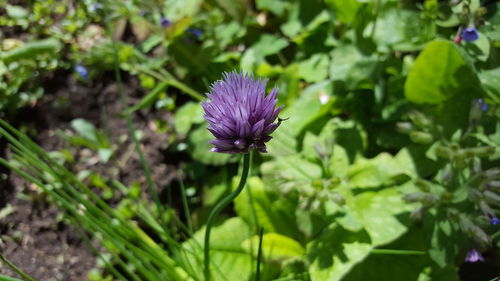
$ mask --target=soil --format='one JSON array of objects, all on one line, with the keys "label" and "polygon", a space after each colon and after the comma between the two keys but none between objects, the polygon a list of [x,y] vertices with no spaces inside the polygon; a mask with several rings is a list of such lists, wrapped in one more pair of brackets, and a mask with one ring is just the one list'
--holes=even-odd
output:
[{"label": "soil", "polygon": [[[54,151],[68,148],[73,153],[77,163],[73,170],[90,169],[109,178],[116,179],[127,185],[135,181],[144,186],[146,181],[140,163],[128,134],[126,120],[121,116],[122,108],[117,86],[110,72],[86,84],[68,72],[58,72],[45,82],[45,96],[31,108],[26,109],[9,122],[16,127],[22,125],[35,130],[32,136],[38,144],[48,151]],[[11,206],[14,211],[6,216],[0,218],[0,250],[4,256],[36,280],[87,280],[88,271],[96,266],[95,258],[73,227],[65,223],[59,211],[45,200],[34,187],[13,173],[7,178],[0,177],[0,210],[6,206]],[[134,125],[142,132],[141,145],[152,172],[153,179],[160,190],[165,188],[169,182],[177,176],[177,170],[170,160],[168,165],[163,156],[168,145],[167,135],[158,133],[153,120],[160,120],[166,123],[168,128],[171,124],[171,115],[167,112],[148,109],[134,114]],[[62,130],[70,130],[70,121],[76,118],[83,118],[108,134],[112,142],[117,148],[111,161],[105,164],[98,161],[80,161],[89,153],[88,149],[76,149],[65,142],[58,133]],[[134,77],[124,77],[126,94],[129,104],[135,104],[144,94]],[[8,268],[0,263],[0,273],[10,276],[19,277]],[[0,140],[0,157],[4,157],[8,152],[5,143]],[[9,172],[0,169],[0,175]]]}]

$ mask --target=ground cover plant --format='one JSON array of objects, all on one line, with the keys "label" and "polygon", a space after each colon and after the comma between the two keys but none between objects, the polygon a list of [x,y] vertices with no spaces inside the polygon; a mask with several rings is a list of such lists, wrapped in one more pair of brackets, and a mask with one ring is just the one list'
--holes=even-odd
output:
[{"label": "ground cover plant", "polygon": [[368,0],[283,0],[0,1],[0,266],[0,280],[385,280],[498,280],[500,273],[500,5],[497,1],[461,0],[442,1]]}]

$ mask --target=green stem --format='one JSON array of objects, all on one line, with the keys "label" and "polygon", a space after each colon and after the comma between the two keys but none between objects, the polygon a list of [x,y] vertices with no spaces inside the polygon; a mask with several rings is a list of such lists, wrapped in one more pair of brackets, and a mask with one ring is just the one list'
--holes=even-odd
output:
[{"label": "green stem", "polygon": [[423,255],[427,254],[423,251],[411,250],[407,250],[389,249],[374,249],[370,252],[373,254],[377,254],[394,255]]},{"label": "green stem", "polygon": [[30,281],[34,281],[35,280],[25,273],[20,269],[13,264],[1,254],[0,255],[0,260],[4,263],[14,271],[20,275],[24,280]]},{"label": "green stem", "polygon": [[257,260],[256,277],[256,281],[260,281],[260,268],[262,256],[262,252],[263,234],[264,229],[265,228],[261,227],[259,235],[259,242]]},{"label": "green stem", "polygon": [[210,233],[213,221],[220,211],[236,198],[244,188],[250,169],[250,165],[251,153],[243,154],[243,168],[241,178],[238,187],[231,193],[226,197],[221,200],[214,208],[209,215],[207,222],[205,234],[204,245],[204,271],[205,281],[210,281],[210,258],[209,253],[210,237]]}]

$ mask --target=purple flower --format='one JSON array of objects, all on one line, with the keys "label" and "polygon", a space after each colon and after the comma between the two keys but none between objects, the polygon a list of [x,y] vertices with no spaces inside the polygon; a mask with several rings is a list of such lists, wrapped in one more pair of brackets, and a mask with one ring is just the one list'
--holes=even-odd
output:
[{"label": "purple flower", "polygon": [[169,19],[165,17],[161,17],[160,21],[160,25],[164,28],[166,28],[172,24],[172,23]]},{"label": "purple flower", "polygon": [[461,37],[467,42],[471,42],[476,40],[479,38],[479,34],[477,30],[474,26],[469,26],[462,31]]},{"label": "purple flower", "polygon": [[491,216],[490,221],[491,225],[496,225],[500,224],[500,219],[495,216]]},{"label": "purple flower", "polygon": [[481,254],[480,252],[475,249],[471,249],[467,254],[465,261],[470,263],[474,263],[480,261],[484,261],[484,259]]},{"label": "purple flower", "polygon": [[192,34],[198,39],[201,37],[202,33],[202,31],[200,29],[196,28],[189,28],[188,31],[189,32]]},{"label": "purple flower", "polygon": [[477,101],[481,106],[481,111],[487,111],[488,107],[488,103],[487,103],[482,99],[478,99]]},{"label": "purple flower", "polygon": [[82,79],[87,80],[88,78],[88,72],[87,68],[82,65],[79,65],[79,64],[75,66],[75,71],[79,74]]},{"label": "purple flower", "polygon": [[215,152],[230,153],[246,153],[253,149],[256,149],[261,152],[266,152],[266,143],[272,138],[270,134],[277,129],[282,120],[278,118],[278,122],[274,123],[278,115],[282,108],[282,106],[276,108],[278,88],[273,88],[266,97],[266,88],[267,80],[258,79],[256,80],[251,76],[233,71],[232,73],[223,73],[224,79],[215,82],[211,88],[211,92],[207,94],[209,99],[208,101],[203,101],[202,106],[205,111],[204,117],[209,122],[208,130],[215,136],[215,140],[209,142],[215,146],[211,151]]}]

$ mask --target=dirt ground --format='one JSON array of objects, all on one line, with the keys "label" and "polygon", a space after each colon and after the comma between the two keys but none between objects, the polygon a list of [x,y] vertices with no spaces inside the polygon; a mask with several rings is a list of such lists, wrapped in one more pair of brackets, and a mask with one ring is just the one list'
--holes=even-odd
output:
[{"label": "dirt ground", "polygon": [[[11,173],[8,178],[0,178],[0,210],[6,206],[11,206],[13,211],[5,217],[0,218],[0,251],[11,261],[36,280],[87,280],[88,271],[96,266],[95,258],[72,226],[65,224],[59,211],[42,198],[38,198],[33,186]],[[34,129],[33,137],[47,152],[69,147],[56,131],[70,128],[70,121],[76,118],[83,118],[108,133],[113,143],[119,143],[128,133],[125,119],[120,114],[122,110],[117,87],[110,74],[87,84],[75,78],[74,74],[61,72],[55,74],[46,82],[44,98],[31,108],[24,110],[10,121],[13,126],[27,126]],[[163,153],[167,148],[167,135],[157,133],[153,120],[158,119],[171,125],[171,115],[165,111],[138,111],[134,116],[134,123],[144,134],[141,141],[144,152],[152,169],[153,179],[161,191],[176,175],[176,169],[171,160],[167,164]],[[98,163],[91,167],[78,166],[74,169],[88,168],[127,184],[133,181],[145,182],[138,157],[134,151],[130,137],[118,146],[113,159],[119,159],[123,164],[116,169],[116,162],[112,160],[106,164]],[[134,78],[124,77],[127,85],[125,87],[130,104],[134,104],[144,95]],[[15,277],[19,277],[5,266],[0,264],[0,273]],[[4,158],[8,151],[0,139],[0,156]],[[77,160],[81,151],[71,148]],[[63,102],[66,106],[55,106]],[[0,173],[9,173],[0,169]]]}]

